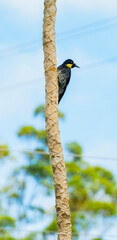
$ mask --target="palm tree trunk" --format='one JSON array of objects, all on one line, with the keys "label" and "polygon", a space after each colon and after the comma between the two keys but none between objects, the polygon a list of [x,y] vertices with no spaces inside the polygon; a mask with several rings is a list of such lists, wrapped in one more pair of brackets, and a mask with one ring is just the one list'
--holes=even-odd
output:
[{"label": "palm tree trunk", "polygon": [[43,31],[43,38],[44,60],[44,64],[46,83],[46,103],[45,107],[46,125],[47,138],[51,161],[52,162],[53,176],[55,189],[56,207],[57,216],[58,234],[58,240],[72,240],[71,225],[71,219],[69,205],[68,187],[64,160],[63,156],[63,152],[61,144],[59,129],[58,122],[58,92],[57,69],[56,53],[55,38],[55,29],[56,7],[56,0],[44,0],[44,8]]}]

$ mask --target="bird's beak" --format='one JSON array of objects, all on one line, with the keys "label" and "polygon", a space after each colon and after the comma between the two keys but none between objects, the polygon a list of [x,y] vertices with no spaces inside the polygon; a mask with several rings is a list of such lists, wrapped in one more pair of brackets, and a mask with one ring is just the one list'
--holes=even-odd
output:
[{"label": "bird's beak", "polygon": [[81,68],[79,66],[74,63],[73,67]]}]

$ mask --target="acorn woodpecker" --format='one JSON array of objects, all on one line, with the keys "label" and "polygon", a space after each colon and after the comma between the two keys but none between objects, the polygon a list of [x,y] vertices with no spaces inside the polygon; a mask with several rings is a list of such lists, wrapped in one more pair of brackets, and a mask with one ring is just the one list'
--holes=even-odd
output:
[{"label": "acorn woodpecker", "polygon": [[63,96],[70,81],[71,75],[71,69],[75,67],[80,68],[80,67],[76,65],[73,61],[74,60],[68,59],[65,61],[64,61],[62,65],[61,65],[57,68],[58,78],[58,103],[59,103]]}]

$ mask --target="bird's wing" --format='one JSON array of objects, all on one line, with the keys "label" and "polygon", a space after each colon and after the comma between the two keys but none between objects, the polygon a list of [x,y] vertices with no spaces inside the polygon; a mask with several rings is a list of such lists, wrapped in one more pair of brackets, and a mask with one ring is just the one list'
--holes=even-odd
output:
[{"label": "bird's wing", "polygon": [[[60,78],[58,73],[58,84],[59,90],[58,103],[59,103],[63,96],[65,92],[70,80],[70,76],[68,77],[68,81],[67,82],[62,79],[62,83]],[[64,74],[62,77],[65,79],[65,78]]]},{"label": "bird's wing", "polygon": [[59,92],[58,100],[58,104],[59,103],[63,96],[66,90],[66,86],[64,89],[61,90],[63,91]]}]

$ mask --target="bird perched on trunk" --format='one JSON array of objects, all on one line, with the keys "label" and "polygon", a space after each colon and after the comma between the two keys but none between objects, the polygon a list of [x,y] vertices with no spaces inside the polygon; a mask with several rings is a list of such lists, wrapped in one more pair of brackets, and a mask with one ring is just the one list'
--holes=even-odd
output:
[{"label": "bird perched on trunk", "polygon": [[76,65],[73,61],[74,60],[68,59],[65,61],[64,61],[62,65],[61,65],[57,68],[58,78],[58,103],[59,103],[63,96],[70,81],[71,75],[71,69],[75,67],[80,68],[80,67]]}]

